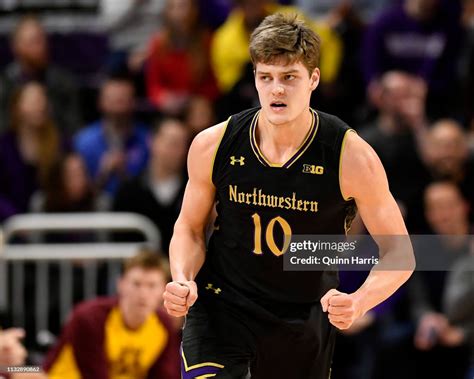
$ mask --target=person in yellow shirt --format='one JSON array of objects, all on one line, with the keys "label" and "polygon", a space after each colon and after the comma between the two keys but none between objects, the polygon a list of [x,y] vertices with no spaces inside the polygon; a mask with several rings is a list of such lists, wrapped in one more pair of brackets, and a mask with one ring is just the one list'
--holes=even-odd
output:
[{"label": "person in yellow shirt", "polygon": [[[223,94],[227,93],[236,85],[243,74],[246,65],[250,63],[249,42],[251,33],[267,15],[278,12],[286,14],[293,13],[301,13],[296,7],[279,5],[270,0],[236,0],[237,7],[232,11],[223,25],[216,30],[211,47],[211,58],[214,72],[217,79],[219,88]],[[330,83],[334,81],[339,71],[342,58],[342,43],[338,35],[327,25],[320,21],[315,22],[303,16],[306,22],[321,38],[321,83]]]},{"label": "person in yellow shirt", "polygon": [[167,315],[159,309],[166,282],[169,276],[169,267],[163,257],[145,249],[125,262],[123,275],[117,283],[118,297],[100,298],[82,303],[76,307],[64,328],[58,343],[49,353],[44,364],[49,379],[155,379],[161,378],[174,379],[180,378],[179,353],[179,342],[178,337]]}]

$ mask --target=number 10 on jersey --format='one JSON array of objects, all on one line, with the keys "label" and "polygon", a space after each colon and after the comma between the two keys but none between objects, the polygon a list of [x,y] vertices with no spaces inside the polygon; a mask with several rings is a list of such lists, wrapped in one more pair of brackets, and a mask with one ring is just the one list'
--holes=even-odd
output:
[{"label": "number 10 on jersey", "polygon": [[[268,247],[272,253],[276,256],[280,256],[285,253],[288,248],[291,241],[292,231],[290,226],[288,222],[282,217],[278,216],[279,217],[272,218],[266,227],[265,238]],[[253,253],[259,255],[263,254],[262,247],[262,228],[260,215],[256,212],[252,217],[254,224],[255,229],[254,232],[254,246]],[[274,229],[277,222],[281,228],[283,232],[284,237],[283,242],[283,247],[280,249],[276,244],[274,237]]]}]

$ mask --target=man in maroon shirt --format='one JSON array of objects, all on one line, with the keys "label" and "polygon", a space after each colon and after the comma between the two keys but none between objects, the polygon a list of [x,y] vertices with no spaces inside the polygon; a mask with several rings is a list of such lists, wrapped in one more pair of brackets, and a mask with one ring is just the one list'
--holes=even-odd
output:
[{"label": "man in maroon shirt", "polygon": [[162,378],[179,379],[179,342],[177,334],[165,313],[158,309],[162,301],[162,296],[169,273],[169,267],[160,255],[147,251],[143,251],[125,263],[124,272],[117,284],[118,298],[101,298],[79,304],[75,309],[64,328],[58,344],[49,352],[44,367],[49,379],[154,379]]}]

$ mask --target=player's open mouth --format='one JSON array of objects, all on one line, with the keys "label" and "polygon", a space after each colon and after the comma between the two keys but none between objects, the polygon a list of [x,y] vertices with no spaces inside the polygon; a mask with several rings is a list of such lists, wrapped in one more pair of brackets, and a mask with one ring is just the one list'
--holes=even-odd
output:
[{"label": "player's open mouth", "polygon": [[272,108],[284,108],[288,106],[284,103],[280,102],[273,102],[270,104]]}]

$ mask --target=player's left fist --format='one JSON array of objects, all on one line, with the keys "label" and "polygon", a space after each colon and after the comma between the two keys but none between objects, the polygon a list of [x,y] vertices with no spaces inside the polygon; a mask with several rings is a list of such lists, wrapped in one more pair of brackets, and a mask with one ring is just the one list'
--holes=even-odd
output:
[{"label": "player's left fist", "polygon": [[356,320],[364,314],[364,313],[359,302],[354,295],[341,292],[335,289],[330,289],[321,299],[321,303],[323,312],[327,312],[330,323],[339,329],[344,330],[350,328],[354,322]]}]

